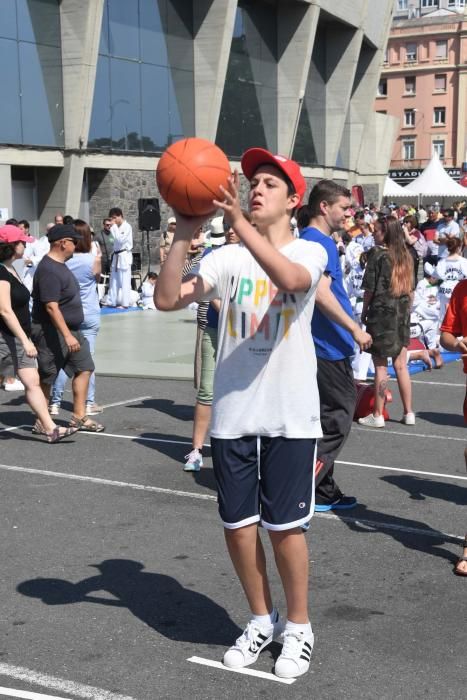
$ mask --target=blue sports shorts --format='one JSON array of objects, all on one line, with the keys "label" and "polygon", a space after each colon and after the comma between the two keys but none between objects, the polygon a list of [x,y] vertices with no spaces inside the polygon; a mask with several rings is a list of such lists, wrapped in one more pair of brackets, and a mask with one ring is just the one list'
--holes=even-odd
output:
[{"label": "blue sports shorts", "polygon": [[266,529],[278,531],[292,529],[308,522],[312,516],[314,508],[314,475],[316,455],[316,439],[293,439],[281,437],[245,436],[237,439],[223,439],[211,437],[211,449],[215,476],[217,482],[219,513],[225,528],[235,529],[259,522]]}]

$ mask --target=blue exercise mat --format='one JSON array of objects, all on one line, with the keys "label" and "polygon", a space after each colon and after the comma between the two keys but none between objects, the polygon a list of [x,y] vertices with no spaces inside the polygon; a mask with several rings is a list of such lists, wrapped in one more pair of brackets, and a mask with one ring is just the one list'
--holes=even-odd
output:
[{"label": "blue exercise mat", "polygon": [[[416,374],[420,372],[428,371],[425,365],[422,361],[414,361],[409,363],[409,374],[412,375]],[[453,362],[460,359],[461,357],[460,353],[456,353],[445,351],[440,353],[444,362],[444,363],[448,363]],[[388,373],[390,377],[395,378],[396,376],[395,371],[392,365],[388,367]],[[373,377],[374,373],[368,371],[368,377]]]},{"label": "blue exercise mat", "polygon": [[131,312],[136,311],[140,311],[144,310],[140,307],[119,308],[102,306],[104,307],[101,307],[101,315],[105,315],[123,313]]}]

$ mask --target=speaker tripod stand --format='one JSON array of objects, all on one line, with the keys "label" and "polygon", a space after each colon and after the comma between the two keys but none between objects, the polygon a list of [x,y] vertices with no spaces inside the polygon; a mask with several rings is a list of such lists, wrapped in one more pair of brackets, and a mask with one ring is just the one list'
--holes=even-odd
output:
[{"label": "speaker tripod stand", "polygon": [[146,229],[141,230],[142,238],[141,247],[143,251],[144,246],[146,246],[147,258],[147,267],[146,274],[142,280],[143,284],[147,279],[149,274],[152,272],[151,267],[151,262],[150,239],[150,235],[151,231]]}]

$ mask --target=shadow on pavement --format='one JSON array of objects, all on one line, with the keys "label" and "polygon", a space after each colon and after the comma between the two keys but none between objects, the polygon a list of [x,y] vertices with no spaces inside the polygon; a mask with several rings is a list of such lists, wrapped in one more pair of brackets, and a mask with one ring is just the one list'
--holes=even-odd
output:
[{"label": "shadow on pavement", "polygon": [[448,544],[459,545],[459,540],[432,528],[423,522],[396,516],[387,515],[376,511],[370,510],[364,505],[360,505],[352,511],[352,516],[346,515],[342,512],[334,511],[347,526],[352,531],[364,534],[383,534],[388,535],[408,549],[421,552],[445,559],[452,564],[459,558],[446,549],[441,549],[440,545]]},{"label": "shadow on pavement", "polygon": [[174,401],[166,399],[156,399],[152,398],[143,400],[140,403],[127,407],[127,409],[135,409],[148,408],[165,414],[176,419],[184,421],[193,421],[194,415],[194,404],[188,405],[178,404]]},{"label": "shadow on pavement", "polygon": [[[204,467],[198,472],[192,472],[193,479],[196,483],[201,486],[217,492],[216,482],[213,469]],[[205,457],[204,452],[203,453],[203,457]]]},{"label": "shadow on pavement", "polygon": [[393,475],[381,477],[381,480],[391,484],[407,492],[411,500],[424,500],[427,498],[435,498],[459,505],[467,505],[467,488],[456,484],[437,481],[413,476]]},{"label": "shadow on pavement", "polygon": [[465,423],[461,411],[461,405],[459,401],[459,411],[455,413],[447,413],[424,411],[417,411],[417,417],[430,423],[442,426],[465,427]]},{"label": "shadow on pavement", "polygon": [[[112,607],[125,607],[137,618],[162,635],[172,640],[213,645],[230,645],[241,631],[232,621],[225,610],[206,596],[181,585],[172,577],[162,574],[143,571],[144,565],[137,561],[122,559],[109,559],[92,566],[100,571],[99,575],[74,583],[62,579],[38,578],[22,582],[17,587],[17,591],[23,595],[40,599],[45,605],[65,605],[77,603],[90,603]],[[114,599],[91,595],[98,591],[112,595]]]}]

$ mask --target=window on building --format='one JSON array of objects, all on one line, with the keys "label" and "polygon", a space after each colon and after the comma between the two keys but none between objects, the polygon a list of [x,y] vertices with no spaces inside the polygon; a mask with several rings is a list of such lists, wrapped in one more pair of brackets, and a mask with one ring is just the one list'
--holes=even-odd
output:
[{"label": "window on building", "polygon": [[398,0],[397,7],[398,10],[400,11],[407,10],[408,8],[408,0]]},{"label": "window on building", "polygon": [[439,3],[438,0],[421,0],[421,2],[422,8],[426,8],[437,7]]},{"label": "window on building", "polygon": [[465,0],[448,0],[448,7],[465,7]]},{"label": "window on building", "polygon": [[417,60],[417,44],[412,42],[411,43],[407,43],[405,48],[406,50],[406,60],[412,62]]},{"label": "window on building", "polygon": [[168,0],[157,2],[129,2],[125,0],[105,0],[103,15],[92,112],[89,134],[89,147],[125,151],[160,152],[175,141],[194,133],[194,70],[191,49],[193,35],[191,6],[184,0],[170,0],[170,7],[177,12],[180,21],[175,24],[169,20],[166,27],[169,4]]},{"label": "window on building", "polygon": [[2,69],[2,115],[0,121],[0,143],[42,146],[64,146],[64,131],[60,21],[60,10],[58,2],[7,2],[3,0],[0,4],[0,65]]},{"label": "window on building", "polygon": [[437,92],[446,92],[447,84],[447,78],[446,74],[435,74],[434,79],[434,90]]},{"label": "window on building", "polygon": [[415,109],[407,109],[405,110],[404,111],[404,126],[407,127],[414,127],[415,125],[415,113],[416,115]]},{"label": "window on building", "polygon": [[387,96],[387,81],[386,79],[382,79],[379,81],[377,95],[380,96]]},{"label": "window on building", "polygon": [[[253,143],[273,151],[277,148],[277,131],[278,59],[281,52],[278,45],[278,13],[271,11],[271,4],[238,0],[233,33],[219,118],[216,142],[230,157],[238,157]],[[299,123],[297,131],[297,139],[308,139],[310,121],[308,116],[308,131],[304,132],[303,122]],[[299,158],[306,162],[315,157],[310,148],[300,152]],[[191,6],[195,4],[184,0],[185,4]],[[303,119],[307,116],[302,108]]]},{"label": "window on building", "polygon": [[439,140],[434,140],[432,144],[433,145],[433,149],[438,155],[440,159],[440,160],[444,160],[445,156],[445,140],[441,139]]},{"label": "window on building", "polygon": [[383,60],[383,61],[386,65],[389,61],[389,53],[387,45],[384,51]]},{"label": "window on building", "polygon": [[402,145],[403,145],[402,153],[403,157],[403,160],[414,160],[415,156],[415,140],[404,140]]},{"label": "window on building", "polygon": [[410,94],[414,95],[416,91],[416,80],[415,76],[409,76],[405,77],[405,94]]},{"label": "window on building", "polygon": [[446,121],[446,108],[444,107],[435,107],[434,110],[434,119],[433,124],[436,125],[445,125]]},{"label": "window on building", "polygon": [[436,53],[435,58],[438,59],[446,59],[447,57],[447,40],[438,40],[440,41],[436,41]]}]

